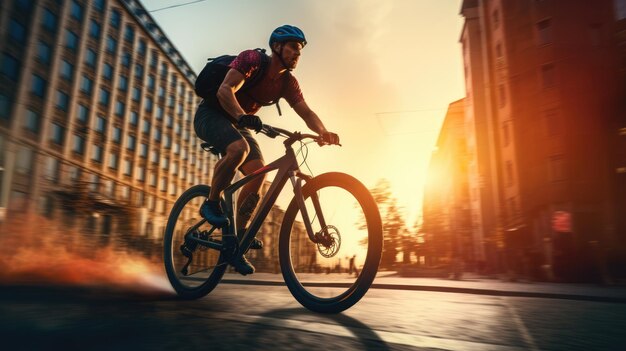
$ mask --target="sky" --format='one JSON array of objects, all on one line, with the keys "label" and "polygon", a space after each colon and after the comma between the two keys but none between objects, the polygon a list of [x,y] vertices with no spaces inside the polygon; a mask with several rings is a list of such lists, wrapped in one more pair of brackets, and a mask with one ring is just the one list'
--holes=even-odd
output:
[{"label": "sky", "polygon": [[[313,174],[335,171],[350,173],[371,189],[381,177],[389,180],[393,194],[402,208],[409,229],[419,217],[428,164],[449,103],[464,97],[463,67],[459,40],[464,19],[459,14],[461,0],[208,0],[168,9],[158,10],[169,6],[188,3],[192,0],[142,0],[143,4],[189,64],[196,72],[200,71],[208,58],[259,47],[268,49],[268,38],[273,29],[284,24],[296,25],[304,31],[308,43],[293,74],[297,77],[308,105],[318,114],[328,129],[340,135],[342,147],[319,147],[315,144],[309,145],[307,162]],[[281,106],[284,114],[280,118],[275,107],[266,107],[259,114],[264,123],[292,130],[308,131],[304,123],[283,99]],[[274,160],[283,154],[283,143],[257,135],[266,161]]]}]

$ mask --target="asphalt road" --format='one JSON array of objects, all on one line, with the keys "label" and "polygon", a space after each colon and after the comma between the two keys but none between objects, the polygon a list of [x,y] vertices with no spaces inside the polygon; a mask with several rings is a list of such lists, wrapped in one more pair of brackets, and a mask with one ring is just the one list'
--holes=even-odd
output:
[{"label": "asphalt road", "polygon": [[626,350],[626,303],[617,303],[411,291],[371,289],[362,301],[344,313],[336,315],[321,315],[310,312],[299,305],[284,286],[260,286],[221,284],[215,291],[200,300],[183,301],[166,292],[136,292],[98,288],[38,286],[0,286],[0,350],[73,350],[312,350]]}]

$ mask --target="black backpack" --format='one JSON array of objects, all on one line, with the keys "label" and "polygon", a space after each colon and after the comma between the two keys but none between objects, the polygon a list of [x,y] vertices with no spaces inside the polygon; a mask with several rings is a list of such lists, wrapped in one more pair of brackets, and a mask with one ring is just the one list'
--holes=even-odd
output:
[{"label": "black backpack", "polygon": [[[214,106],[219,106],[216,94],[228,71],[230,70],[229,65],[237,56],[231,55],[224,55],[214,58],[209,58],[208,62],[197,77],[195,82],[194,89],[196,94],[210,104]],[[259,82],[265,74],[270,63],[270,58],[266,53],[266,49],[254,49],[261,53],[261,62],[260,69],[255,72],[250,78],[246,80],[240,91],[242,91],[257,103],[266,106],[276,104],[280,116],[281,113],[280,106],[277,104],[280,97],[274,101],[267,102],[258,100],[246,92]],[[285,74],[283,81],[283,91],[284,91],[289,74]]]}]

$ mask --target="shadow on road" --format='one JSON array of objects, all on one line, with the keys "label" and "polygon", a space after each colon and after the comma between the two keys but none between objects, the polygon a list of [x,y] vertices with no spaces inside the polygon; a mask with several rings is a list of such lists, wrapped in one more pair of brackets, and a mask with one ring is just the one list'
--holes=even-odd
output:
[{"label": "shadow on road", "polygon": [[[381,351],[390,350],[387,344],[381,339],[377,333],[365,324],[355,319],[344,314],[314,314],[310,311],[304,308],[289,308],[287,309],[277,309],[261,314],[255,324],[251,324],[245,333],[248,340],[253,344],[255,344],[256,339],[266,331],[268,325],[273,326],[277,325],[281,327],[302,330],[312,333],[317,333],[328,334],[328,328],[323,328],[326,330],[317,330],[320,326],[324,326],[330,324],[342,327],[355,337],[356,340],[363,346],[358,349],[364,350]],[[323,320],[311,323],[312,315],[317,320],[321,319]],[[276,323],[277,320],[287,321],[283,323]],[[320,337],[320,344],[325,339]],[[298,349],[298,345],[294,345],[294,349]]]}]

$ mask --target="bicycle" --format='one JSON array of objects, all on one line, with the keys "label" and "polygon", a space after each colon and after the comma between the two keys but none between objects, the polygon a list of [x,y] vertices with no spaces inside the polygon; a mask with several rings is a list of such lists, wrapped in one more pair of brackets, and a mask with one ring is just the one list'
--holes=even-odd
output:
[{"label": "bicycle", "polygon": [[[354,305],[364,296],[375,278],[381,257],[383,241],[381,220],[377,205],[367,188],[355,178],[343,173],[332,172],[313,177],[301,172],[292,144],[299,142],[303,147],[305,139],[323,145],[323,141],[316,135],[293,132],[263,124],[261,133],[271,138],[284,137],[285,154],[273,162],[229,185],[225,190],[221,199],[222,207],[230,223],[220,230],[201,217],[198,210],[209,193],[210,187],[206,185],[195,185],[184,192],[175,203],[170,213],[164,235],[164,258],[167,275],[171,284],[179,296],[186,299],[195,299],[205,296],[215,288],[225,273],[228,258],[246,253],[285,185],[290,179],[294,192],[294,196],[284,213],[278,240],[278,250],[279,262],[284,280],[289,290],[299,303],[310,310],[321,313],[339,313]],[[238,212],[233,197],[236,191],[251,180],[272,171],[277,171],[276,175],[244,233],[237,233],[235,224],[237,215],[252,215]],[[361,255],[365,252],[362,268],[353,280],[351,272],[346,278],[341,268],[339,251],[343,247],[346,255]],[[229,249],[222,244],[222,238],[226,235],[232,235],[238,238],[236,247]],[[215,152],[206,142],[202,144],[204,150]],[[331,282],[322,281],[331,274],[335,274]]]}]

